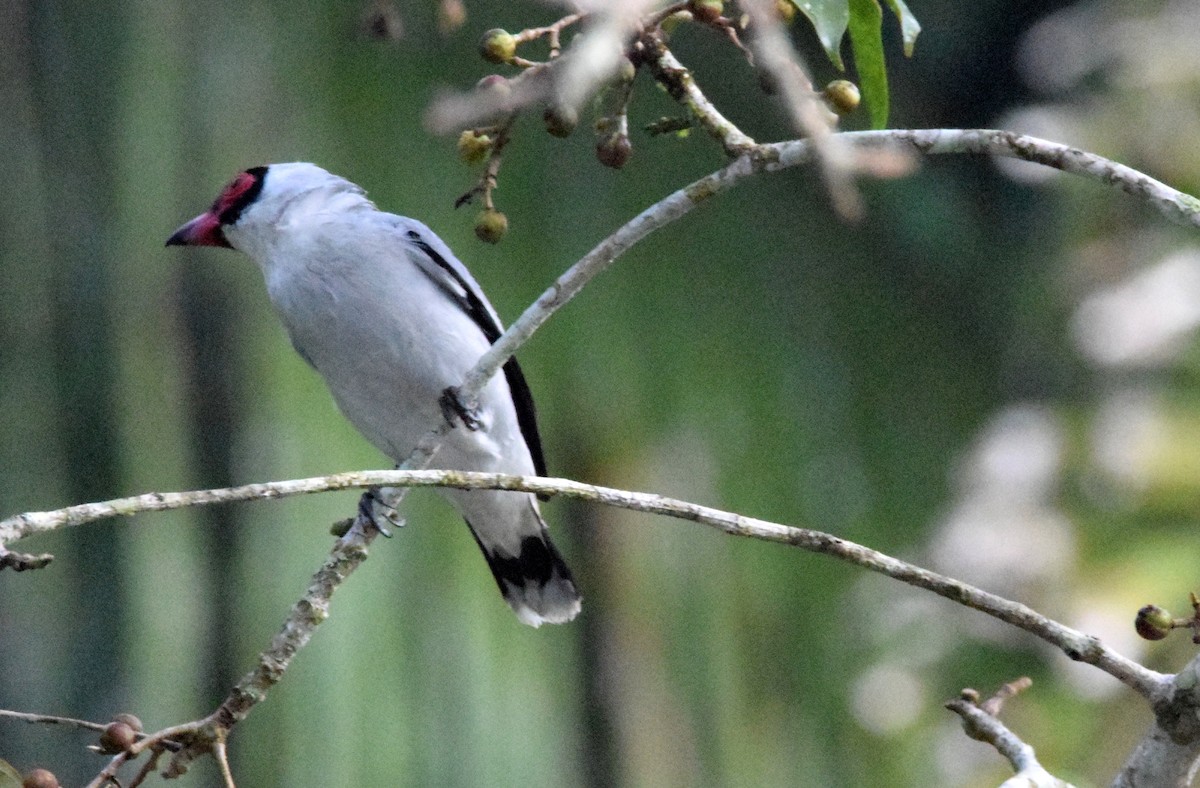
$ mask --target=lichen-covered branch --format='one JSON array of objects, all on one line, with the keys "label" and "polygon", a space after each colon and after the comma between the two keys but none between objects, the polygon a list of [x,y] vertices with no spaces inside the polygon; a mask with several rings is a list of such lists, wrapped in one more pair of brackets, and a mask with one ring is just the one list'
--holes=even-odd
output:
[{"label": "lichen-covered branch", "polygon": [[708,99],[698,86],[689,70],[682,65],[662,40],[659,34],[650,32],[643,35],[638,41],[636,54],[673,99],[685,107],[705,131],[718,141],[732,159],[753,151],[758,144],[723,115]]}]

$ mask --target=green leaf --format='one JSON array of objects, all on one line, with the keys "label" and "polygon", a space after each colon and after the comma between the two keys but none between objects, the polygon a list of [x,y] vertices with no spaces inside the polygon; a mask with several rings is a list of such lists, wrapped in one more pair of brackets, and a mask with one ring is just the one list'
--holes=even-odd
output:
[{"label": "green leaf", "polygon": [[905,57],[912,57],[916,40],[921,30],[921,25],[905,4],[904,0],[887,0],[889,6],[900,21]]},{"label": "green leaf", "polygon": [[797,9],[808,18],[829,58],[839,71],[844,71],[845,67],[841,56],[840,49],[850,18],[850,0],[791,0]]},{"label": "green leaf", "polygon": [[0,760],[0,788],[21,788],[23,779],[19,772],[4,760]]},{"label": "green leaf", "polygon": [[849,0],[850,18],[848,27],[855,64],[859,79],[859,86],[867,106],[873,129],[886,128],[889,110],[889,95],[882,39],[882,9],[877,0]]}]

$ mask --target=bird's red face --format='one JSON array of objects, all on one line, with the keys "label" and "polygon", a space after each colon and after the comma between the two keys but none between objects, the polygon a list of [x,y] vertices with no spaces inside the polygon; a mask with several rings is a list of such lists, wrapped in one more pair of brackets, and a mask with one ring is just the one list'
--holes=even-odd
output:
[{"label": "bird's red face", "polygon": [[236,223],[245,209],[256,200],[262,190],[267,167],[254,167],[239,174],[224,188],[209,210],[178,228],[167,241],[165,245],[196,246],[208,246],[232,248],[225,236],[223,228]]}]

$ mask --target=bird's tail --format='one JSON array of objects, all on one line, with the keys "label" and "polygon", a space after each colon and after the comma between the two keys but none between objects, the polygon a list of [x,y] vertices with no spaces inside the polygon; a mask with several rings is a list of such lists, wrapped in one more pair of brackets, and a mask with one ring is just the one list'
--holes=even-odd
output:
[{"label": "bird's tail", "polygon": [[536,530],[521,536],[516,551],[510,551],[485,538],[471,521],[467,523],[487,561],[504,598],[522,623],[535,627],[545,623],[559,624],[572,620],[581,610],[581,597],[575,585],[570,570],[551,540],[544,522],[534,506],[529,506],[537,525]]}]

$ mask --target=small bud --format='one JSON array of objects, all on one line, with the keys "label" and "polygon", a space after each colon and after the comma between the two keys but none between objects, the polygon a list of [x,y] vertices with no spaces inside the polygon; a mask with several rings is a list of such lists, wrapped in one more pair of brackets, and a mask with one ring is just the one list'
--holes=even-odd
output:
[{"label": "small bud", "polygon": [[543,115],[543,119],[547,130],[551,135],[562,138],[568,137],[575,129],[579,120],[579,113],[574,107],[558,104],[547,105]]},{"label": "small bud", "polygon": [[28,772],[24,777],[22,783],[22,788],[60,788],[59,782],[53,773],[43,768],[37,768]]},{"label": "small bud", "polygon": [[780,22],[785,25],[791,25],[795,17],[796,11],[796,6],[792,0],[776,0],[775,5],[775,13]]},{"label": "small bud", "polygon": [[479,133],[473,130],[464,130],[460,135],[457,145],[459,156],[466,164],[476,164],[486,158],[492,147],[493,141],[488,135]]},{"label": "small bud", "polygon": [[1135,629],[1138,635],[1144,639],[1151,640],[1161,640],[1167,637],[1173,626],[1173,619],[1170,613],[1162,608],[1155,605],[1148,605],[1143,607],[1138,611],[1135,621]]},{"label": "small bud", "polygon": [[132,727],[123,722],[112,722],[102,732],[99,741],[99,751],[104,754],[115,754],[127,751],[136,741],[136,734]]},{"label": "small bud", "polygon": [[508,226],[508,221],[505,214],[489,207],[477,214],[474,230],[478,238],[486,243],[497,244],[507,232]]},{"label": "small bud", "polygon": [[502,29],[497,28],[485,32],[480,44],[480,54],[487,61],[500,64],[511,62],[516,53],[517,43],[513,35]]},{"label": "small bud", "polygon": [[596,154],[599,161],[606,166],[616,169],[620,169],[627,163],[632,151],[631,143],[627,135],[618,132],[609,134],[601,138],[596,145]]},{"label": "small bud", "polygon": [[724,9],[722,0],[689,0],[688,5],[688,9],[692,14],[694,18],[703,23],[713,23],[722,16]]},{"label": "small bud", "polygon": [[837,113],[843,115],[850,113],[858,107],[861,100],[861,95],[858,87],[852,82],[843,79],[839,79],[830,82],[824,89],[823,94],[826,100]]},{"label": "small bud", "polygon": [[119,713],[113,717],[113,722],[118,722],[126,724],[136,733],[141,733],[144,729],[142,721],[135,715],[128,713]]}]

